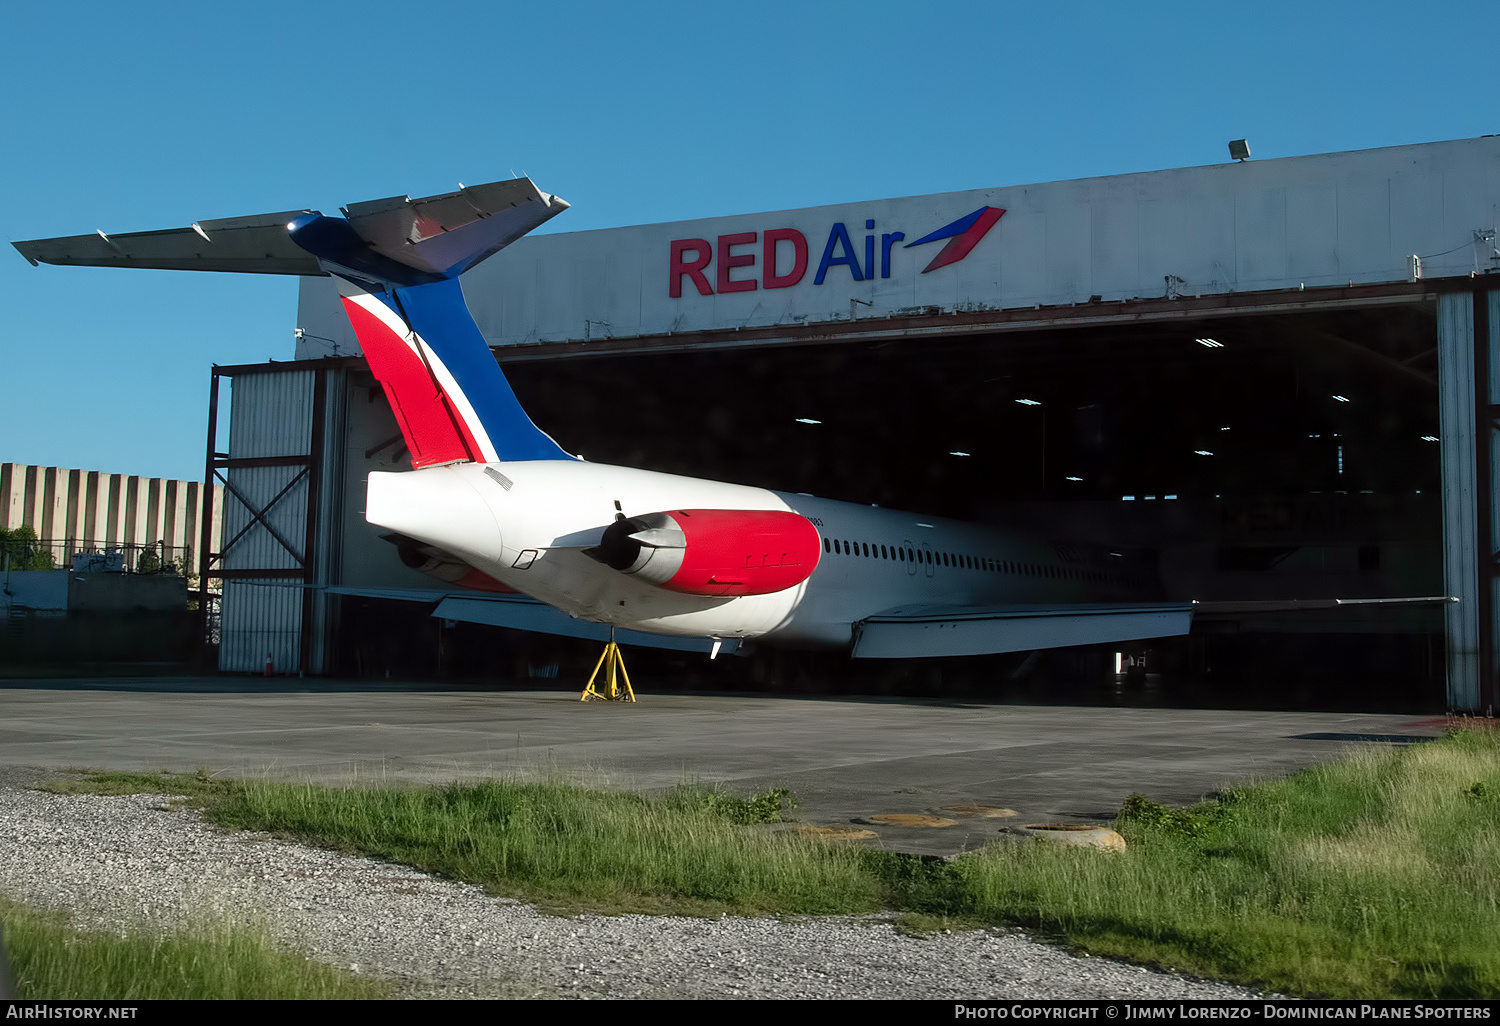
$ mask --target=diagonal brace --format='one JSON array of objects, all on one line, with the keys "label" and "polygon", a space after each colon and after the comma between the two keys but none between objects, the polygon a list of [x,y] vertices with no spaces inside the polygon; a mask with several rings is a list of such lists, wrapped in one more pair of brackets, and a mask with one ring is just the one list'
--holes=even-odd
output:
[{"label": "diagonal brace", "polygon": [[265,516],[296,484],[308,476],[310,468],[305,467],[296,475],[263,507],[258,510],[252,502],[221,473],[216,470],[215,475],[225,486],[251,513],[252,521],[240,530],[221,550],[214,558],[221,560],[234,544],[258,522],[300,565],[305,559],[267,520]]}]

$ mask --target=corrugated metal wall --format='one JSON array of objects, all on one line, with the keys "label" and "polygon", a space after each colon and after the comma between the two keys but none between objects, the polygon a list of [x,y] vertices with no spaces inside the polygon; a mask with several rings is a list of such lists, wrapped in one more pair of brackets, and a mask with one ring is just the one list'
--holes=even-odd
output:
[{"label": "corrugated metal wall", "polygon": [[[229,494],[225,498],[225,536],[233,543],[224,551],[223,566],[226,571],[299,569],[302,565],[306,538],[308,479],[305,466],[232,467],[228,472]],[[249,578],[224,581],[219,669],[234,672],[261,671],[269,657],[277,673],[299,672],[304,586],[284,578]],[[292,370],[240,375],[232,378],[230,457],[237,459],[307,456],[311,444],[314,371]]]},{"label": "corrugated metal wall", "polygon": [[[1500,549],[1500,505],[1495,488],[1500,482],[1500,437],[1490,416],[1476,416],[1476,402],[1500,403],[1500,290],[1484,293],[1457,292],[1439,297],[1438,326],[1445,572],[1445,591],[1459,601],[1445,608],[1448,655],[1448,705],[1451,710],[1493,714],[1494,669],[1486,665],[1486,638],[1500,638],[1500,581],[1490,555]],[[1476,382],[1476,360],[1487,355],[1488,380]],[[1488,315],[1477,325],[1476,315]]]},{"label": "corrugated metal wall", "polygon": [[1473,544],[1476,536],[1476,445],[1474,411],[1474,346],[1472,300],[1470,294],[1458,293],[1439,297],[1438,334],[1440,353],[1440,426],[1443,485],[1445,592],[1460,600],[1446,608],[1448,704],[1451,709],[1473,710],[1479,703],[1480,687],[1477,553]]}]

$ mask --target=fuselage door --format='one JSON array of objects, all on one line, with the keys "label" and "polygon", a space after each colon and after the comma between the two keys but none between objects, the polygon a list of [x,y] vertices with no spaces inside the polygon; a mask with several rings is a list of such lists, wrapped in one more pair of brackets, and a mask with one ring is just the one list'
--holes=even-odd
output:
[{"label": "fuselage door", "polygon": [[[907,558],[906,563],[907,571],[909,576],[915,576],[917,572],[917,567],[913,558]],[[911,540],[905,539],[903,542],[903,547],[906,553],[913,553],[917,552],[917,548]]]}]

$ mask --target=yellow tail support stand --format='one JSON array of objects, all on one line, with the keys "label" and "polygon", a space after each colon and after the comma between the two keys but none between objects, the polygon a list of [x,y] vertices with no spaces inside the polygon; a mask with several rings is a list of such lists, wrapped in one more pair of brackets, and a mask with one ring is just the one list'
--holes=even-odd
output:
[{"label": "yellow tail support stand", "polygon": [[[590,698],[607,701],[636,701],[620,648],[614,639],[614,631],[612,627],[610,640],[595,667],[579,700],[587,702]],[[595,685],[601,670],[605,670],[604,691],[600,691]],[[622,680],[623,688],[618,685]]]}]

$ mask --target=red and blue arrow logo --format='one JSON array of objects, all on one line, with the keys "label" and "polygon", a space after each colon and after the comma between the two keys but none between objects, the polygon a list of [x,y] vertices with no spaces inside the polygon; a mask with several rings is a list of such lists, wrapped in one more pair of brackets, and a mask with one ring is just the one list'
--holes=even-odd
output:
[{"label": "red and blue arrow logo", "polygon": [[948,243],[923,270],[923,274],[960,261],[966,257],[969,253],[1005,213],[1005,209],[985,206],[936,230],[904,247],[909,248],[941,239],[951,239]]}]

